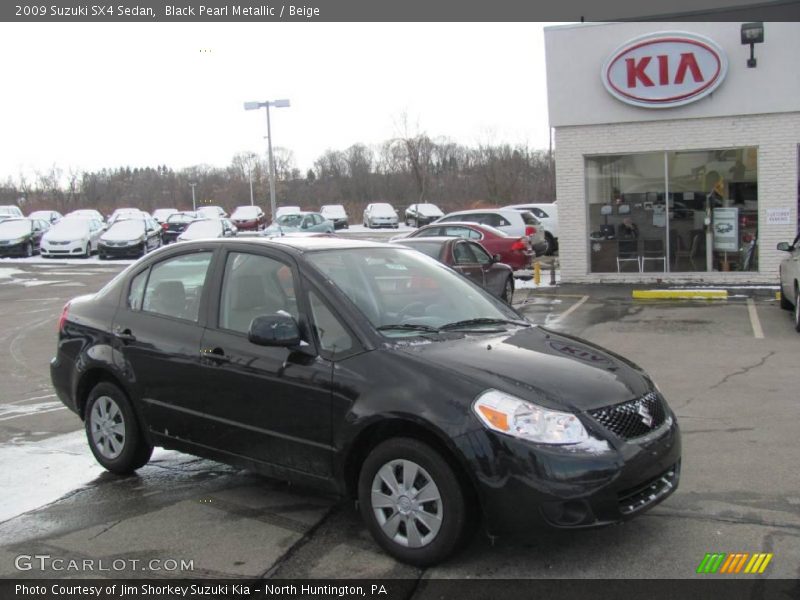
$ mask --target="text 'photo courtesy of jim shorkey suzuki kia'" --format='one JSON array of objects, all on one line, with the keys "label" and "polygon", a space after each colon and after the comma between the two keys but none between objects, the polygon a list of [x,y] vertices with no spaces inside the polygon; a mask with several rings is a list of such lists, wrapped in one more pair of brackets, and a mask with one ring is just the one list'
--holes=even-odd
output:
[{"label": "text 'photo courtesy of jim shorkey suzuki kia'", "polygon": [[51,378],[60,400],[84,420],[89,447],[100,464],[113,473],[127,474],[146,465],[156,445],[214,459],[358,500],[360,513],[379,546],[397,559],[416,565],[432,565],[449,557],[480,524],[488,533],[534,532],[535,527],[582,528],[626,521],[665,500],[678,486],[681,462],[681,438],[675,415],[651,377],[635,364],[593,343],[533,325],[511,306],[433,258],[403,246],[327,237],[209,239],[185,242],[157,249],[123,271],[96,294],[76,298],[65,306],[59,322],[57,352],[51,363]]}]

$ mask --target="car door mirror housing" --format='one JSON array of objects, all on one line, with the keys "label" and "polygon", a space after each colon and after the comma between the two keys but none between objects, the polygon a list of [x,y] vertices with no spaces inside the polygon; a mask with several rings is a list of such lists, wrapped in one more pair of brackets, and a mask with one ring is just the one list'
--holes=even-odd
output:
[{"label": "car door mirror housing", "polygon": [[502,256],[499,254],[495,254],[491,257],[493,263],[498,263],[502,262]]},{"label": "car door mirror housing", "polygon": [[248,333],[248,338],[251,343],[263,346],[296,347],[300,345],[301,339],[298,325],[294,318],[287,314],[278,313],[255,317],[251,323]]},{"label": "car door mirror housing", "polygon": [[787,242],[781,242],[777,244],[777,250],[782,251],[789,252],[792,250],[791,245]]}]

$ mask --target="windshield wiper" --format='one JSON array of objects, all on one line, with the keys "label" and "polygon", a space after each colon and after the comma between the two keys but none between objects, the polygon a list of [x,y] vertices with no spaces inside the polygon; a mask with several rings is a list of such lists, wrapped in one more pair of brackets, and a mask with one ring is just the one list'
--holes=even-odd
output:
[{"label": "windshield wiper", "polygon": [[420,331],[436,333],[440,332],[438,328],[422,324],[388,324],[377,327],[377,331],[394,330]]},{"label": "windshield wiper", "polygon": [[531,324],[524,321],[505,319],[480,317],[482,318],[477,318],[462,320],[444,325],[439,328],[441,330],[447,330],[464,328],[474,325],[485,325],[508,324],[529,327]]}]

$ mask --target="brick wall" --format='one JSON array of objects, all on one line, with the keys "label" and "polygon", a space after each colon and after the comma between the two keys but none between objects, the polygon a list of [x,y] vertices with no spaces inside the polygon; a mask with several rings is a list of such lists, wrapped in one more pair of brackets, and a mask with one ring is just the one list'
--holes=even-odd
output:
[{"label": "brick wall", "polygon": [[[778,264],[785,254],[774,249],[779,241],[793,241],[797,231],[798,151],[800,144],[800,112],[746,116],[567,127],[556,128],[555,145],[557,197],[559,208],[559,250],[562,282],[577,282],[654,281],[659,278],[672,281],[777,283]],[[613,273],[589,274],[588,216],[584,176],[584,156],[633,153],[655,151],[719,149],[746,146],[758,148],[758,157],[759,271],[718,273]],[[792,207],[792,225],[766,226],[766,208],[787,206]]]}]

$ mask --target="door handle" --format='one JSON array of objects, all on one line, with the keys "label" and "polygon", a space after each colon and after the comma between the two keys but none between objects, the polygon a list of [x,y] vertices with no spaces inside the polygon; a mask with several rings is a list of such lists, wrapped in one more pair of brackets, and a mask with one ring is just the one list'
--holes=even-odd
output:
[{"label": "door handle", "polygon": [[114,336],[118,339],[124,342],[132,342],[136,341],[136,338],[129,329],[122,330],[118,329],[114,332]]},{"label": "door handle", "polygon": [[200,354],[201,358],[205,358],[219,363],[224,362],[230,362],[231,358],[225,354],[221,348],[216,348],[212,349],[205,349],[201,350]]}]

